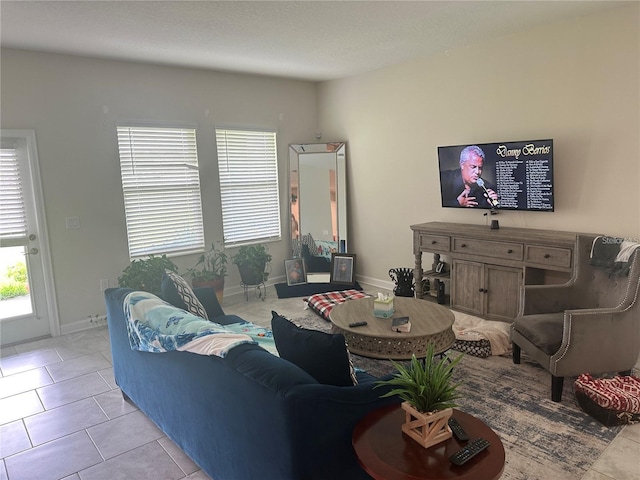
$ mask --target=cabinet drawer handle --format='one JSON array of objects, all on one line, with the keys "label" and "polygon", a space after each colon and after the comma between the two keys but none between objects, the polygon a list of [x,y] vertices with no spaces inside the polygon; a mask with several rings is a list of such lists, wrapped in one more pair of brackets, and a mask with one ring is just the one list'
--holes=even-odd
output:
[{"label": "cabinet drawer handle", "polygon": [[480,293],[487,293],[488,291],[487,289],[481,288],[479,290]]},{"label": "cabinet drawer handle", "polygon": [[513,250],[512,249],[508,249],[507,253],[509,254],[513,253]]},{"label": "cabinet drawer handle", "polygon": [[433,245],[437,243],[437,241],[433,240],[431,242],[432,246]]},{"label": "cabinet drawer handle", "polygon": [[549,255],[548,253],[544,255],[545,260],[546,259],[550,258],[550,253]]},{"label": "cabinet drawer handle", "polygon": [[461,246],[461,248],[465,248],[466,246],[466,244],[462,243]]}]

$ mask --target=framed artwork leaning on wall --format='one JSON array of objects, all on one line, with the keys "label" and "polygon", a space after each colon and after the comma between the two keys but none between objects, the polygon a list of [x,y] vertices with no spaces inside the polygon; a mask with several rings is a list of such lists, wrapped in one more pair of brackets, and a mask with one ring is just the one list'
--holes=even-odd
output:
[{"label": "framed artwork leaning on wall", "polygon": [[339,253],[332,253],[330,275],[330,282],[348,284],[352,285],[355,284],[355,266],[356,254]]},{"label": "framed artwork leaning on wall", "polygon": [[288,286],[303,284],[307,284],[306,271],[303,259],[299,258],[293,259],[285,260],[285,268],[287,283]]}]

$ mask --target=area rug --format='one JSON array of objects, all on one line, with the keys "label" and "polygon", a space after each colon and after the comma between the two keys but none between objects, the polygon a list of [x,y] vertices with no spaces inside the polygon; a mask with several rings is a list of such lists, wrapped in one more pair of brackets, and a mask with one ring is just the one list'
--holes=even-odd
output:
[{"label": "area rug", "polygon": [[286,298],[310,296],[316,294],[349,289],[353,289],[362,290],[362,288],[356,281],[354,285],[348,284],[330,283],[311,283],[289,286],[285,283],[279,283],[274,285],[278,298]]},{"label": "area rug", "polygon": [[[461,384],[462,398],[458,401],[460,409],[481,419],[500,436],[506,451],[506,463],[501,480],[580,480],[619,432],[621,427],[607,428],[583,412],[577,404],[573,390],[573,379],[565,378],[565,387],[561,404],[550,401],[550,374],[526,356],[523,352],[521,365],[513,364],[510,356],[496,356],[481,358],[465,355],[454,371],[454,379]],[[354,365],[378,377],[395,371],[390,361],[371,359],[352,354]],[[331,324],[310,311],[292,320],[302,326],[327,332],[331,331]],[[450,355],[457,355],[456,351],[450,351]]]}]

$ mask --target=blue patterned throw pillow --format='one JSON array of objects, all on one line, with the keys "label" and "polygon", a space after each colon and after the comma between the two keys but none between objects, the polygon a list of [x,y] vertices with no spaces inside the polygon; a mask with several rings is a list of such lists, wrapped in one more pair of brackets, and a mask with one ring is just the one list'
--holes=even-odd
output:
[{"label": "blue patterned throw pillow", "polygon": [[[184,304],[184,310],[205,319],[209,319],[206,310],[198,299],[188,283],[180,276],[166,269],[164,278],[169,280],[169,284],[174,287],[177,294]],[[166,285],[168,282],[162,282]]]}]

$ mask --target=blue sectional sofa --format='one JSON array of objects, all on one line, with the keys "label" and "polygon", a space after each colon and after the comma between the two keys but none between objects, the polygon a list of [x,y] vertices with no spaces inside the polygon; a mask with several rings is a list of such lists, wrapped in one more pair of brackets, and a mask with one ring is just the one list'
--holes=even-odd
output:
[{"label": "blue sectional sofa", "polygon": [[[370,411],[401,401],[397,398],[379,398],[387,390],[373,387],[375,378],[363,372],[358,372],[358,385],[342,387],[321,384],[299,367],[253,344],[243,344],[231,349],[225,358],[205,356],[183,351],[151,353],[132,350],[129,343],[123,304],[124,299],[131,289],[106,289],[105,296],[115,379],[123,394],[143,412],[214,480],[362,480],[370,478],[359,466],[351,444],[352,431],[359,420]],[[225,324],[241,321],[238,316],[226,316],[216,301],[212,290],[196,290],[213,322]]]}]

